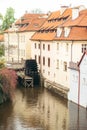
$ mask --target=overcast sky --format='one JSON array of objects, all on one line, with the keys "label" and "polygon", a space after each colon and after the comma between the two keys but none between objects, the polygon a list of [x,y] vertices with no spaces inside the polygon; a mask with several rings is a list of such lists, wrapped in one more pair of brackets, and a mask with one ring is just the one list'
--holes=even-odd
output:
[{"label": "overcast sky", "polygon": [[68,5],[74,6],[85,5],[86,9],[87,7],[87,0],[0,0],[0,13],[4,15],[5,13],[7,8],[12,7],[15,11],[15,17],[18,18],[22,16],[25,12],[25,11],[29,11],[28,12],[35,9],[40,9],[42,12],[47,13],[49,11],[54,11],[59,10],[60,6],[62,5],[66,5],[70,6]]}]

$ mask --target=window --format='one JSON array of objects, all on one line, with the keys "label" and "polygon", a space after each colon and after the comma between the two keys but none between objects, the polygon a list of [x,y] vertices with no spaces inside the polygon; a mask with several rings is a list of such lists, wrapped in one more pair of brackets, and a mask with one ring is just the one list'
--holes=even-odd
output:
[{"label": "window", "polygon": [[48,67],[50,67],[50,58],[48,58]]},{"label": "window", "polygon": [[38,44],[38,48],[40,49],[40,44]]},{"label": "window", "polygon": [[25,42],[25,36],[21,36],[21,42]]},{"label": "window", "polygon": [[68,52],[68,51],[69,46],[67,42],[66,44],[66,52]]},{"label": "window", "polygon": [[43,70],[43,73],[45,73],[45,70]]},{"label": "window", "polygon": [[86,49],[87,51],[87,44],[82,44],[82,52],[83,54]]},{"label": "window", "polygon": [[67,71],[67,62],[64,62],[64,71]]},{"label": "window", "polygon": [[63,28],[59,27],[57,29],[57,37],[60,37],[62,33],[62,29]]},{"label": "window", "polygon": [[48,45],[48,51],[50,51],[50,45]]},{"label": "window", "polygon": [[48,74],[50,77],[50,72],[48,70]]},{"label": "window", "polygon": [[43,65],[45,65],[45,57],[43,57]]},{"label": "window", "polygon": [[86,78],[81,79],[84,80],[82,82],[85,87],[87,84]]},{"label": "window", "polygon": [[38,58],[38,62],[40,65],[40,55]]},{"label": "window", "polygon": [[20,49],[19,52],[20,57],[21,56],[25,56],[25,50]]},{"label": "window", "polygon": [[57,43],[57,50],[59,50],[59,43]]},{"label": "window", "polygon": [[59,60],[57,60],[56,69],[59,69]]},{"label": "window", "polygon": [[43,44],[43,50],[45,50],[45,44]]},{"label": "window", "polygon": [[36,49],[36,43],[34,44],[35,46]]},{"label": "window", "polygon": [[65,32],[64,36],[67,37],[69,36],[70,31],[70,27],[65,27],[64,30],[64,34]]},{"label": "window", "polygon": [[35,55],[35,59],[37,62],[37,55]]}]

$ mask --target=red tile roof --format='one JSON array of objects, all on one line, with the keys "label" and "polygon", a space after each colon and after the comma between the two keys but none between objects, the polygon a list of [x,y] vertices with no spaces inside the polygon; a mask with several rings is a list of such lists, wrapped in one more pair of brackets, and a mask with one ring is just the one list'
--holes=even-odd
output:
[{"label": "red tile roof", "polygon": [[[48,19],[46,21],[41,27],[39,31],[40,32],[37,32],[33,35],[31,39],[34,40],[34,39],[36,40],[40,39],[39,40],[43,39],[41,40],[53,40],[53,39],[56,35],[55,29],[56,31],[57,27],[64,23],[66,19],[70,18],[71,16],[72,11],[71,8],[69,8],[67,9],[61,14],[60,11],[52,12]],[[44,33],[41,33],[42,32]]]},{"label": "red tile roof", "polygon": [[[29,31],[34,31],[38,30],[45,21],[47,19],[47,15],[45,14],[24,14],[23,17],[22,17],[15,22],[15,25],[18,26],[18,30],[16,31],[21,32],[23,32],[26,31],[24,32]],[[9,32],[7,31],[12,32],[12,30],[10,29],[7,30],[5,30],[5,32]]]},{"label": "red tile roof", "polygon": [[36,41],[40,40],[45,41],[52,41],[54,38],[56,34],[56,32],[50,32],[46,33],[46,32],[41,33],[40,31],[40,33],[38,32],[34,34],[32,38],[32,40],[36,40]]},{"label": "red tile roof", "polygon": [[74,20],[72,20],[72,18],[67,21],[62,25],[63,27],[68,26],[87,26],[87,10],[83,10],[85,11],[81,11],[79,15],[79,17]]},{"label": "red tile roof", "polygon": [[72,27],[69,35],[67,36],[69,37],[64,37],[64,32],[61,33],[63,34],[59,37],[56,37],[53,39],[58,40],[87,40],[87,28],[83,27]]},{"label": "red tile roof", "polygon": [[4,40],[4,35],[2,34],[0,34],[0,42],[3,42]]},{"label": "red tile roof", "polygon": [[20,30],[21,32],[24,31],[35,31],[40,29],[41,25],[45,22],[46,18],[35,18],[30,21],[32,22],[30,22],[26,25],[25,23],[23,27],[19,28],[19,32]]},{"label": "red tile roof", "polygon": [[[46,40],[47,37],[47,40],[87,40],[87,9],[80,12],[79,17],[74,20],[71,19],[72,8],[71,10],[71,8],[69,9],[70,8],[66,9],[62,15],[60,15],[60,11],[53,12],[46,21],[40,29],[40,31],[35,33],[32,37],[31,39],[34,40]],[[57,35],[57,32],[53,31],[55,32],[52,32],[51,31],[53,29],[56,29],[57,31],[57,27],[62,27],[60,28],[69,27],[71,28],[69,35],[66,38],[64,35],[64,31],[62,31],[62,33],[60,37],[55,36]],[[49,36],[50,32],[51,32],[51,36],[50,34]],[[64,19],[65,17],[66,19],[66,20]]]}]

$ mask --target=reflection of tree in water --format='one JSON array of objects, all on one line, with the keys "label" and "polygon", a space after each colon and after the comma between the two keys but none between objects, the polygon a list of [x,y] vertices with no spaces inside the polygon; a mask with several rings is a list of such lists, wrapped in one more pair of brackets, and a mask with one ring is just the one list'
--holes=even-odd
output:
[{"label": "reflection of tree in water", "polygon": [[26,125],[29,127],[37,127],[37,126],[41,127],[40,120],[40,116],[39,109],[37,103],[38,105],[38,100],[41,95],[42,95],[43,91],[43,89],[39,88],[41,89],[37,88],[21,88],[17,90],[16,95],[14,110],[14,113],[18,114],[18,117],[21,123]]},{"label": "reflection of tree in water", "polygon": [[39,95],[43,93],[43,88],[38,89],[38,87],[33,87],[35,88],[32,87],[30,88],[21,88],[20,90],[22,93],[22,98],[25,98],[26,100],[27,105],[32,106],[32,104],[35,105],[36,105],[36,104],[38,100],[38,96],[41,96]]},{"label": "reflection of tree in water", "polygon": [[[45,89],[41,88],[21,88],[16,90],[16,96],[15,94],[14,104],[12,108],[10,105],[6,105],[5,109],[1,112],[0,110],[0,125],[6,125],[3,127],[7,128],[6,127],[9,129],[3,129],[6,130],[24,130],[30,128],[42,128],[42,130],[67,130],[68,126],[68,115],[67,102],[63,101],[62,99],[57,96],[56,96]],[[6,113],[4,112],[8,111],[7,115],[3,114],[3,115],[1,113]],[[3,116],[3,120],[2,117],[2,115]],[[0,129],[0,130],[4,130],[2,129]],[[0,108],[1,110],[1,106]]]},{"label": "reflection of tree in water", "polygon": [[0,130],[7,130],[8,126],[9,118],[11,116],[13,109],[12,103],[11,102],[7,102],[1,105],[0,106]]}]

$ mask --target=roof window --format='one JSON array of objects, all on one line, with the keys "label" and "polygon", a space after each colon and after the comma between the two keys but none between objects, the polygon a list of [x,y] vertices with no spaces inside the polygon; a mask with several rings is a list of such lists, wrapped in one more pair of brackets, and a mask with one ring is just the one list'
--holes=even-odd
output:
[{"label": "roof window", "polygon": [[57,37],[60,37],[62,33],[62,29],[63,28],[59,27],[57,29]]},{"label": "roof window", "polygon": [[64,36],[67,37],[69,36],[70,31],[70,27],[65,27],[64,30]]}]

